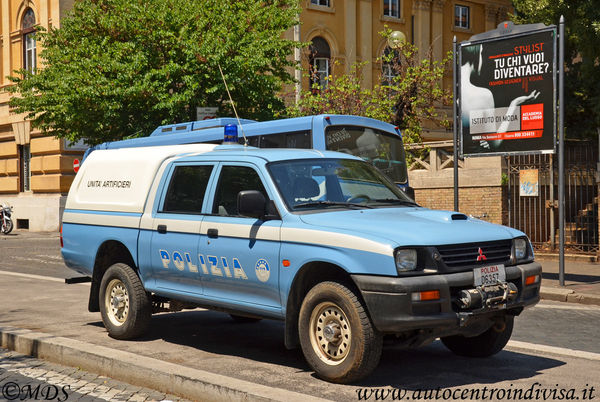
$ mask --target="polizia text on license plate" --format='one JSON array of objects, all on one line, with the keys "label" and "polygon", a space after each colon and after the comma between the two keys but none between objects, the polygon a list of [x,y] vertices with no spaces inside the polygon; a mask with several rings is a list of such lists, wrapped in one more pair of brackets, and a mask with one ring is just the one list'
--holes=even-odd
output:
[{"label": "polizia text on license plate", "polygon": [[496,284],[498,282],[506,282],[505,266],[501,264],[499,265],[495,265],[480,267],[474,269],[474,286],[483,286]]}]

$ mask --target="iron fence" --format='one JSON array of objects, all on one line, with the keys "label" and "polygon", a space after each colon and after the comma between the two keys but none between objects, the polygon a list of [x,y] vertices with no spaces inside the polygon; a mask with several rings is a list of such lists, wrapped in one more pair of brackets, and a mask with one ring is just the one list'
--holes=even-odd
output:
[{"label": "iron fence", "polygon": [[[520,155],[507,157],[508,180],[509,225],[526,233],[530,238],[535,248],[539,250],[556,250],[558,246],[558,163],[553,155]],[[565,146],[565,248],[570,252],[594,254],[598,252],[598,187],[596,181],[598,156],[597,145],[587,141],[566,141]],[[538,195],[524,195],[520,190],[520,175],[523,170],[538,170]]]}]

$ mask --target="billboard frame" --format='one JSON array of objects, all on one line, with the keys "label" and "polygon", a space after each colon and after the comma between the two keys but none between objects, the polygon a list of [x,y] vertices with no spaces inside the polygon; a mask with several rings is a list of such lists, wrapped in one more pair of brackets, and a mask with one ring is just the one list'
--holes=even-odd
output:
[{"label": "billboard frame", "polygon": [[558,31],[556,25],[534,24],[516,25],[508,20],[499,24],[497,29],[471,36],[469,40],[458,43],[454,52],[455,62],[454,69],[455,71],[462,66],[462,48],[468,46],[493,43],[499,41],[525,37],[529,35],[547,32],[553,32],[552,82],[553,87],[552,94],[552,108],[553,114],[552,137],[552,148],[540,150],[509,151],[470,153],[464,154],[464,137],[462,119],[462,111],[461,74],[455,74],[453,85],[458,96],[455,96],[454,103],[456,108],[455,119],[455,127],[458,126],[456,142],[458,142],[460,157],[476,157],[499,156],[542,154],[555,154],[557,151],[557,96],[558,90],[557,85],[558,67]]}]

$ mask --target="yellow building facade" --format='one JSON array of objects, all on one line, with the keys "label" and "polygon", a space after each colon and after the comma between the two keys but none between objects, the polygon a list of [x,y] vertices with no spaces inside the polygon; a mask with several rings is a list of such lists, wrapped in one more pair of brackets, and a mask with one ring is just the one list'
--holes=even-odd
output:
[{"label": "yellow building facade", "polygon": [[[0,94],[0,202],[13,206],[13,216],[15,227],[37,231],[58,230],[61,210],[64,205],[65,197],[74,176],[72,161],[82,153],[69,148],[65,141],[52,137],[40,135],[22,115],[12,113],[8,105],[9,95],[3,90]],[[11,84],[7,76],[14,75],[14,71],[23,68],[32,70],[39,66],[38,48],[33,33],[35,25],[46,28],[59,26],[61,16],[72,7],[73,0],[39,0],[35,1],[1,0],[0,17],[1,24],[0,75],[0,83],[3,88]]]},{"label": "yellow building facade", "polygon": [[[454,37],[460,42],[475,34],[495,29],[499,23],[508,19],[508,13],[513,10],[510,0],[473,0],[469,1],[455,0],[302,0],[301,24],[295,33],[295,39],[305,42],[313,42],[313,47],[300,56],[304,71],[313,71],[312,75],[301,77],[301,89],[310,88],[311,84],[320,79],[314,76],[347,72],[355,62],[365,62],[362,72],[363,86],[369,87],[378,82],[386,75],[386,71],[380,60],[387,47],[387,41],[380,33],[386,29],[402,32],[405,40],[415,45],[419,49],[420,57],[425,57],[430,52],[435,60],[441,61],[447,53],[451,51]],[[451,133],[442,129],[426,131],[424,140],[436,140],[451,139]],[[446,88],[452,88],[452,71],[448,71],[443,83]]]},{"label": "yellow building facade", "polygon": [[[454,35],[460,41],[468,39],[471,35],[495,28],[499,22],[506,20],[511,7],[509,0],[490,1],[486,0],[461,1],[457,0],[301,0],[301,24],[289,32],[287,36],[305,42],[313,42],[311,52],[298,53],[296,57],[301,61],[306,72],[311,65],[315,72],[312,79],[323,79],[326,75],[346,72],[354,62],[368,61],[363,68],[363,84],[368,87],[381,78],[384,68],[378,60],[386,49],[386,42],[379,33],[387,27],[392,30],[402,32],[405,38],[419,48],[423,55],[431,48],[434,58],[440,61],[451,48]],[[35,231],[58,231],[67,193],[74,176],[73,161],[81,156],[83,151],[61,139],[40,135],[23,116],[12,113],[8,105],[9,95],[3,91],[0,95],[0,203],[7,203],[14,207],[13,216],[17,228]],[[0,0],[0,47],[0,86],[5,87],[11,84],[7,77],[20,68],[31,69],[40,67],[38,58],[39,50],[31,33],[37,24],[46,28],[60,26],[60,20],[72,6],[74,0]],[[310,88],[310,78],[298,74],[300,90]]]}]

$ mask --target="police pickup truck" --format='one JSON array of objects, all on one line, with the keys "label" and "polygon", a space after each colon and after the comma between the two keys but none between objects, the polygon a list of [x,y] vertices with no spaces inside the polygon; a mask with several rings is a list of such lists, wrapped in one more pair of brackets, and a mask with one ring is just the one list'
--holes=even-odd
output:
[{"label": "police pickup truck", "polygon": [[419,206],[372,165],[356,157],[338,152],[294,149],[261,149],[236,145],[192,144],[92,151],[84,161],[69,191],[61,230],[62,254],[67,266],[92,279],[88,310],[100,312],[109,336],[119,339],[139,338],[150,326],[152,313],[200,307],[229,313],[236,321],[285,320],[285,345],[290,348],[300,346],[309,365],[326,381],[349,383],[367,376],[379,364],[383,336],[393,337],[404,346],[420,346],[438,338],[457,355],[483,357],[500,352],[511,336],[514,316],[539,301],[541,266],[535,262],[529,238],[517,230],[477,220],[460,213],[425,209]]}]

